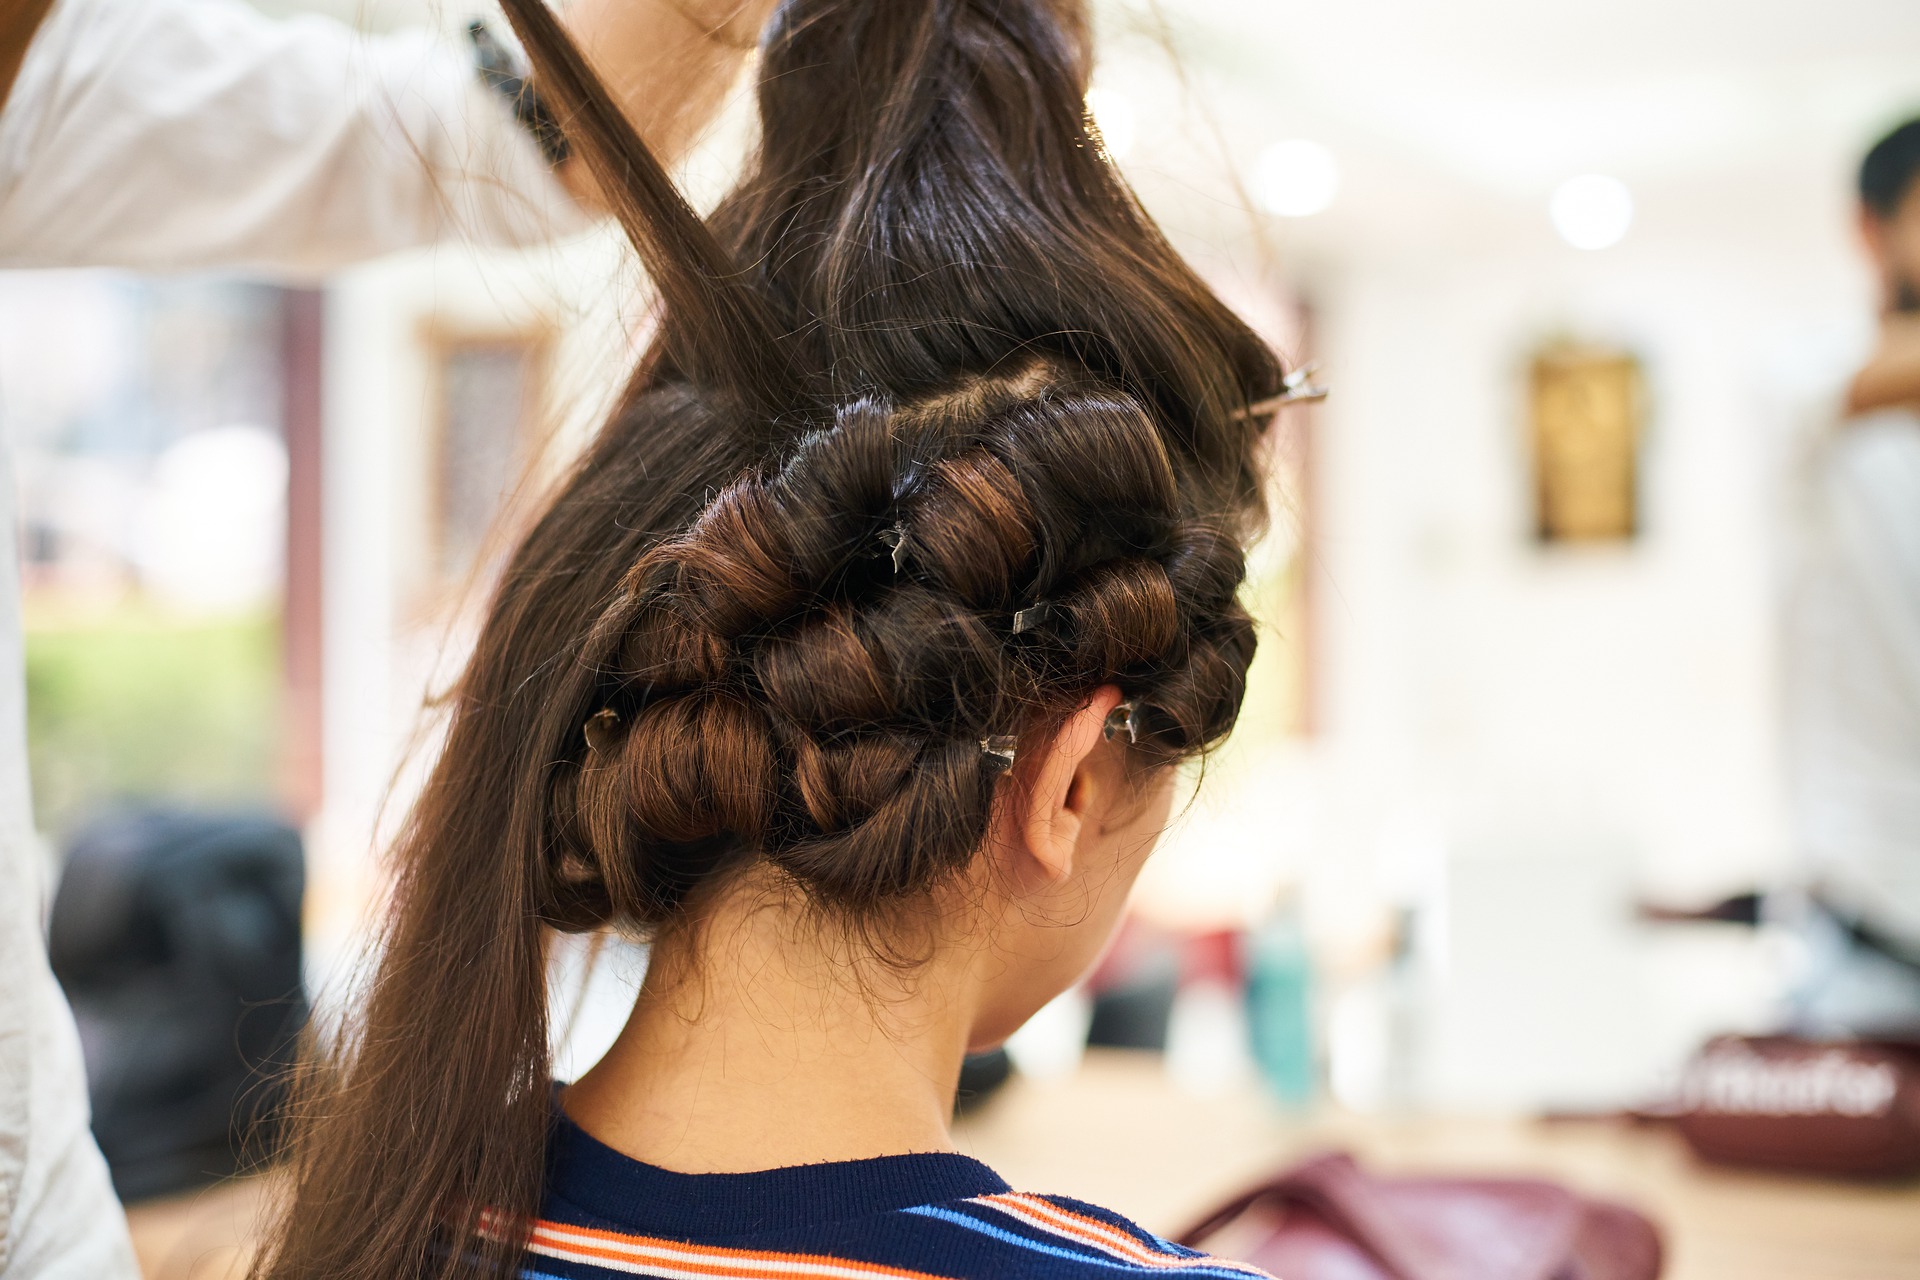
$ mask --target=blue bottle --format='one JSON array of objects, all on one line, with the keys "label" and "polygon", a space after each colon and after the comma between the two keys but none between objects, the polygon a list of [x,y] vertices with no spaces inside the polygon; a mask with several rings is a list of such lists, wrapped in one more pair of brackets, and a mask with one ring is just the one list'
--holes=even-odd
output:
[{"label": "blue bottle", "polygon": [[1289,901],[1248,935],[1246,941],[1246,1001],[1252,1053],[1264,1081],[1277,1099],[1290,1106],[1306,1106],[1316,1098],[1319,1071],[1313,1016],[1313,965],[1296,908]]}]

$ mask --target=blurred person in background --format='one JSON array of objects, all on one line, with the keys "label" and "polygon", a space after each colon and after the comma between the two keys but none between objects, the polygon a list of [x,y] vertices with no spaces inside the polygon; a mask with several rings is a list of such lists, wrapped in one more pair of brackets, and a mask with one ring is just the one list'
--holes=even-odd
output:
[{"label": "blurred person in background", "polygon": [[1920,119],[1887,134],[1867,155],[1858,174],[1862,235],[1882,288],[1877,348],[1850,384],[1837,425],[1819,438],[1808,476],[1809,543],[1789,615],[1789,709],[1796,834],[1806,863],[1809,970],[1795,1002],[1798,1030],[1817,1035],[1920,1035]]},{"label": "blurred person in background", "polygon": [[[249,268],[305,274],[455,236],[490,245],[527,245],[584,228],[599,211],[596,191],[533,96],[525,94],[508,53],[481,28],[469,50],[421,31],[369,38],[317,15],[271,21],[236,0],[4,0],[0,23],[0,267]],[[0,452],[0,1277],[114,1280],[135,1274],[123,1222],[87,1127],[86,1082],[71,1018],[46,964],[40,915],[45,892],[28,799],[13,484]],[[606,74],[616,103],[664,156],[680,154],[715,111],[773,0],[578,0],[566,21]]]}]

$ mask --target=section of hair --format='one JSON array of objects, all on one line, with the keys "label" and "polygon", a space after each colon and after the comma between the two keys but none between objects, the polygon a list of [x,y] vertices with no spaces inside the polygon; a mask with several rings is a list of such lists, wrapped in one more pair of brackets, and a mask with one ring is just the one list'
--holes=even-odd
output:
[{"label": "section of hair", "polygon": [[1863,204],[1881,218],[1892,218],[1897,214],[1920,173],[1920,118],[1906,122],[1890,132],[1871,148],[1862,163],[1858,178],[1858,191]]}]

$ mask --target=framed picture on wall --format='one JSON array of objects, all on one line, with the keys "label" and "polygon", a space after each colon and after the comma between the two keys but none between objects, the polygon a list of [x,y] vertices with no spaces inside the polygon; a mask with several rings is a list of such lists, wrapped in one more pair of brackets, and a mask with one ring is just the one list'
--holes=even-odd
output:
[{"label": "framed picture on wall", "polygon": [[1638,357],[1623,350],[1557,343],[1535,354],[1530,365],[1529,396],[1535,534],[1542,543],[1602,543],[1630,541],[1639,533],[1639,465],[1645,413],[1644,377]]},{"label": "framed picture on wall", "polygon": [[435,578],[442,583],[460,583],[479,566],[507,503],[518,489],[533,458],[543,417],[552,336],[545,327],[483,334],[434,330],[428,337],[436,408],[429,457],[430,554]]}]

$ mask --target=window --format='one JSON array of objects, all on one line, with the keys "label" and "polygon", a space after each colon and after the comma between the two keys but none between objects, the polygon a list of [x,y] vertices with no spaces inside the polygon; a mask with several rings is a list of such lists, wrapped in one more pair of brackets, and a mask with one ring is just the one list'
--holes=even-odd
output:
[{"label": "window", "polygon": [[1589,543],[1630,540],[1638,532],[1638,462],[1644,411],[1643,380],[1639,360],[1627,352],[1558,345],[1535,356],[1531,369],[1531,430],[1536,534],[1543,543]]},{"label": "window", "polygon": [[434,369],[438,387],[438,416],[432,463],[432,554],[437,576],[444,582],[462,579],[480,564],[489,547],[489,537],[505,505],[519,485],[531,455],[544,390],[548,342],[544,332],[478,336],[437,336],[433,339]]}]

